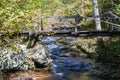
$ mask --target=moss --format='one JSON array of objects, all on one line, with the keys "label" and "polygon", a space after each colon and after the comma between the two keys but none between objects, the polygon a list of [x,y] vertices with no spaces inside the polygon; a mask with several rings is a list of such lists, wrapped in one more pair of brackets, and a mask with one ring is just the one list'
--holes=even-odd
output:
[{"label": "moss", "polygon": [[19,44],[24,41],[20,38],[19,39],[15,37],[16,38],[11,39],[7,37],[5,38],[0,39],[0,47],[5,48],[9,48],[13,50],[14,51],[20,51],[20,46],[17,46],[17,44]]}]

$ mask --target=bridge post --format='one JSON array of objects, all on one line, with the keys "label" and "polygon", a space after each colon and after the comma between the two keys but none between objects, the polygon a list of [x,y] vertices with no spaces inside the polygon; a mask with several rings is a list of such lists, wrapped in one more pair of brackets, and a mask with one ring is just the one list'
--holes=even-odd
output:
[{"label": "bridge post", "polygon": [[78,27],[77,29],[78,26],[79,20],[79,15],[76,15],[75,18],[75,33],[79,32],[78,31]]},{"label": "bridge post", "polygon": [[[116,16],[109,14],[109,15],[111,19],[110,20],[111,23],[116,24],[117,23],[117,19]],[[110,26],[110,30],[113,31],[117,31],[117,26],[109,24]]]},{"label": "bridge post", "polygon": [[40,30],[43,31],[44,30],[43,27],[43,22],[41,17],[41,23],[40,21],[41,26]]},{"label": "bridge post", "polygon": [[[117,22],[117,18],[113,17],[112,22],[112,23],[116,24]],[[113,31],[117,31],[117,27],[116,29],[117,26],[113,26]]]},{"label": "bridge post", "polygon": [[[109,30],[112,31],[113,30],[113,26],[111,24],[107,24],[109,25]],[[110,20],[108,21],[112,23],[112,19],[108,19]],[[110,18],[111,18],[111,17],[110,16]]]}]

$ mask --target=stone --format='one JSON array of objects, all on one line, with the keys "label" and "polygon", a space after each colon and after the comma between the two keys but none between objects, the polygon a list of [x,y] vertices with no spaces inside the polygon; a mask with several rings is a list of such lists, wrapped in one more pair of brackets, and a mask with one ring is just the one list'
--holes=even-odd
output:
[{"label": "stone", "polygon": [[26,56],[32,59],[35,64],[36,67],[39,68],[50,66],[52,62],[52,60],[49,55],[47,49],[39,42],[37,42],[35,46],[32,48],[27,49]]},{"label": "stone", "polygon": [[61,53],[60,56],[63,57],[78,57],[79,55],[79,53],[75,52],[68,52],[64,53]]},{"label": "stone", "polygon": [[32,63],[29,63],[25,62],[25,54],[21,48],[18,50],[14,50],[11,48],[6,48],[8,47],[1,48],[0,46],[0,71],[3,71],[1,72],[5,71],[4,72],[9,71],[13,70],[11,71],[18,70],[27,70],[29,68],[34,68],[29,65]]},{"label": "stone", "polygon": [[15,45],[15,48],[19,50],[15,50],[11,48],[5,47],[1,48],[0,46],[0,72],[6,72],[10,71],[23,70],[34,69],[36,67],[40,68],[41,67],[46,67],[51,65],[52,61],[47,51],[43,45],[41,43],[37,42],[37,44],[32,48],[27,49],[27,47],[28,46],[19,44]]}]

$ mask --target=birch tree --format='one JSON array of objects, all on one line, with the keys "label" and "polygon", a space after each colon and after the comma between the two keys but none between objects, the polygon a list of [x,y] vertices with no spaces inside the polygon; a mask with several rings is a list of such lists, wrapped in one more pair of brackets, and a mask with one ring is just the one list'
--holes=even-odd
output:
[{"label": "birch tree", "polygon": [[99,15],[98,3],[97,0],[93,0],[93,1],[94,14],[95,18],[94,17],[96,28],[98,31],[101,31],[101,27],[100,18],[96,16],[100,16]]},{"label": "birch tree", "polygon": [[[102,30],[101,26],[100,17],[98,17],[99,15],[98,3],[97,0],[93,0],[93,4],[94,14],[95,19],[94,17],[96,28],[96,30],[101,31]],[[100,36],[97,37],[98,45],[102,43],[103,41],[102,37]]]}]

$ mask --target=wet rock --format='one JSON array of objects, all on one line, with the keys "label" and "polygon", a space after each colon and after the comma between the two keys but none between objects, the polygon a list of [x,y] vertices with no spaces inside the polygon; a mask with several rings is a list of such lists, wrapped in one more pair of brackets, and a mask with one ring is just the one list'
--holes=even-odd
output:
[{"label": "wet rock", "polygon": [[85,60],[88,56],[88,55],[84,53],[80,53],[79,55],[81,58],[85,58]]},{"label": "wet rock", "polygon": [[92,71],[93,68],[92,67],[90,64],[84,64],[84,71]]},{"label": "wet rock", "polygon": [[57,60],[58,63],[64,63],[64,60]]},{"label": "wet rock", "polygon": [[68,52],[64,53],[61,53],[60,56],[63,57],[78,57],[79,55],[79,53],[75,52]]},{"label": "wet rock", "polygon": [[26,56],[32,59],[35,64],[35,66],[39,68],[49,66],[51,65],[52,61],[47,51],[44,46],[40,43],[39,42],[32,48],[27,49],[27,51]]},{"label": "wet rock", "polygon": [[51,55],[49,56],[53,59],[59,59],[60,57],[55,55]]}]

